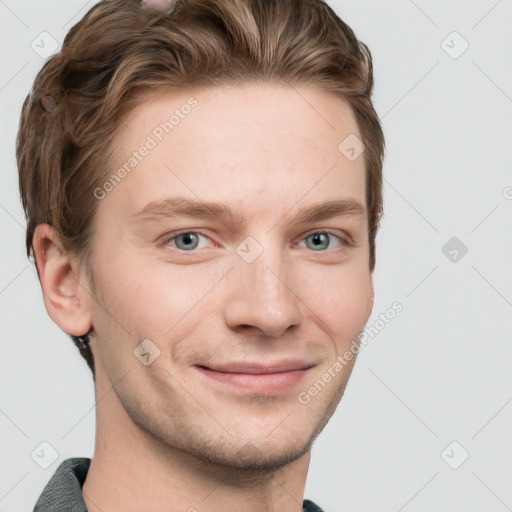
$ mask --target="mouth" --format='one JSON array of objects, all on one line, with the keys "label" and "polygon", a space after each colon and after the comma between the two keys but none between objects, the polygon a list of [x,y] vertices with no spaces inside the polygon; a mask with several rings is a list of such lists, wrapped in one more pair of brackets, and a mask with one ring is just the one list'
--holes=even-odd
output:
[{"label": "mouth", "polygon": [[201,375],[225,386],[235,387],[244,390],[259,393],[263,393],[266,395],[283,393],[291,390],[297,386],[304,378],[309,370],[316,365],[300,361],[284,361],[275,364],[263,365],[255,363],[232,363],[210,367],[200,365],[194,366]]}]

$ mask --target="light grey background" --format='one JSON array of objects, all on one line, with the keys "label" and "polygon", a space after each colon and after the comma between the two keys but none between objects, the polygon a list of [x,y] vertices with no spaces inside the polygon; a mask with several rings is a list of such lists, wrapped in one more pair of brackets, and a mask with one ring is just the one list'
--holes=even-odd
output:
[{"label": "light grey background", "polygon": [[[512,173],[511,162],[512,110],[512,0],[450,1],[395,0],[391,1],[333,1],[328,2],[370,48],[374,58],[376,84],[375,105],[383,123],[387,144],[385,171],[385,217],[378,238],[377,268],[374,275],[376,301],[369,327],[397,300],[404,309],[372,338],[361,353],[345,395],[335,415],[315,444],[305,494],[329,512],[366,512],[433,511],[496,512],[512,510],[512,371]],[[34,2],[0,0],[0,45],[2,49],[0,75],[1,133],[0,235],[1,376],[0,428],[2,451],[0,474],[0,512],[29,511],[59,463],[68,457],[93,455],[95,421],[93,383],[89,370],[69,338],[54,325],[45,311],[34,266],[25,258],[24,219],[19,200],[14,144],[21,105],[43,60],[30,46],[45,30],[60,43],[69,29],[95,3],[78,0]],[[43,440],[58,451],[58,459],[47,469],[40,468],[30,456]],[[448,258],[441,249],[454,236],[469,249],[461,259],[460,245]]]}]

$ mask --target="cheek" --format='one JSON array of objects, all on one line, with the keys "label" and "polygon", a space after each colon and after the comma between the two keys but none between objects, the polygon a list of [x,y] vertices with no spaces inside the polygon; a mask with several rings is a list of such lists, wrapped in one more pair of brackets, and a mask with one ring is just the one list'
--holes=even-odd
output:
[{"label": "cheek", "polygon": [[317,274],[307,285],[313,292],[308,295],[302,294],[305,305],[324,323],[325,329],[333,338],[339,348],[348,344],[362,331],[371,312],[372,299],[371,278],[368,268],[339,267],[335,270],[331,266],[331,271],[327,270],[321,275]]},{"label": "cheek", "polygon": [[131,334],[131,339],[161,339],[167,335],[178,337],[188,328],[192,319],[197,323],[197,315],[202,313],[214,286],[223,276],[229,267],[206,265],[174,265],[161,261],[155,261],[148,263],[151,259],[135,258],[119,258],[117,267],[103,272],[101,284],[103,305]]}]

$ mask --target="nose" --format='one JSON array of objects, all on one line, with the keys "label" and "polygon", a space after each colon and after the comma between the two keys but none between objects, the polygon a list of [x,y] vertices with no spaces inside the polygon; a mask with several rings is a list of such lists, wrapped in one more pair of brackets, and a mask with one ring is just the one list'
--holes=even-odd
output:
[{"label": "nose", "polygon": [[282,254],[277,250],[273,251],[266,249],[252,264],[235,254],[234,270],[229,274],[229,289],[224,311],[225,321],[230,328],[240,333],[271,337],[278,337],[282,335],[289,329],[300,324],[303,318],[303,311],[299,297],[299,283],[288,266],[284,265]]}]

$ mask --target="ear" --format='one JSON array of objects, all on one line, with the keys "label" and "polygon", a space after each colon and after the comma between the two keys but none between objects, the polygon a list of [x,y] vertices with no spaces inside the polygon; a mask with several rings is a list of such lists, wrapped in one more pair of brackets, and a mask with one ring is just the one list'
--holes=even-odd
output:
[{"label": "ear", "polygon": [[368,321],[372,313],[374,305],[375,296],[375,292],[373,280],[374,269],[375,267],[376,246],[376,242],[374,241],[370,256],[370,271],[368,275],[369,283],[368,282],[369,290],[369,295],[368,295],[366,308],[367,320]]},{"label": "ear", "polygon": [[84,272],[81,268],[80,261],[64,250],[56,230],[48,224],[41,224],[36,227],[33,238],[33,245],[38,274],[42,289],[44,304],[49,315],[56,324],[67,334],[75,336],[81,336],[89,332],[92,326],[89,304],[90,293],[88,283]]},{"label": "ear", "polygon": [[375,295],[375,291],[373,281],[373,273],[370,273],[368,279],[369,277],[369,294],[367,299],[366,312],[366,322],[368,321],[372,313],[374,304]]}]

